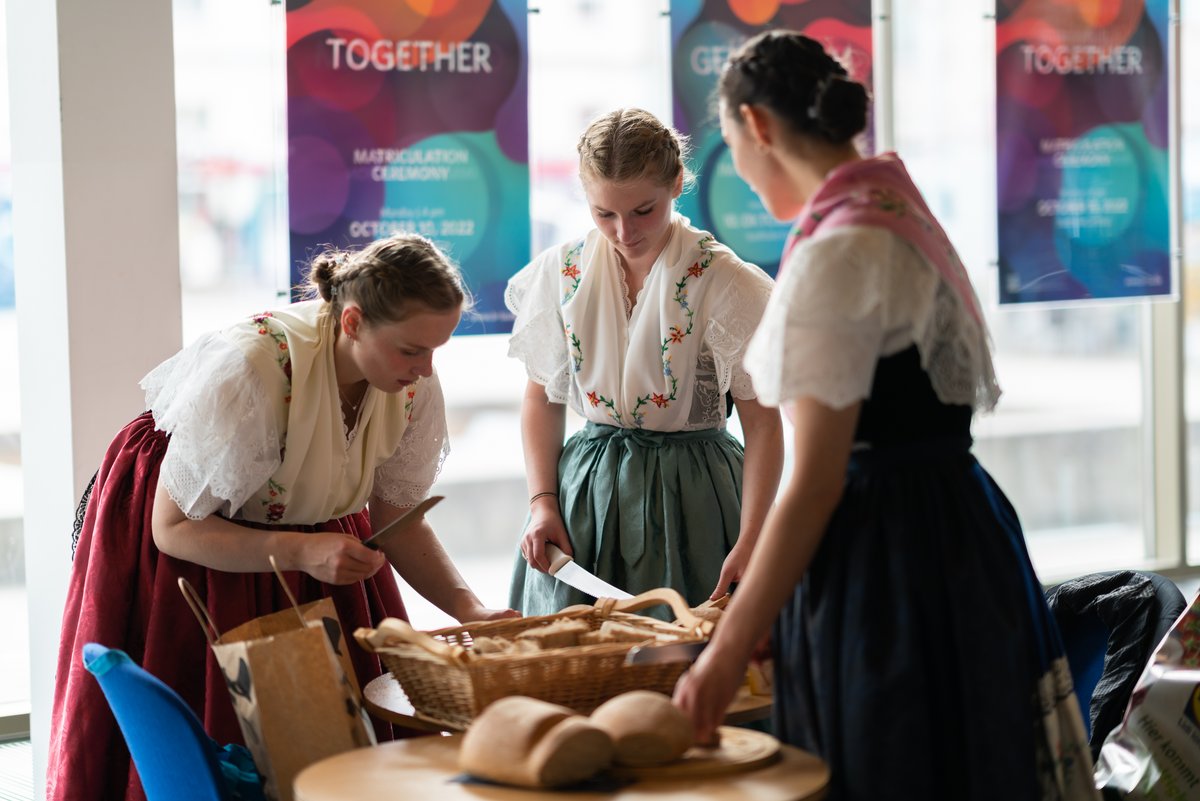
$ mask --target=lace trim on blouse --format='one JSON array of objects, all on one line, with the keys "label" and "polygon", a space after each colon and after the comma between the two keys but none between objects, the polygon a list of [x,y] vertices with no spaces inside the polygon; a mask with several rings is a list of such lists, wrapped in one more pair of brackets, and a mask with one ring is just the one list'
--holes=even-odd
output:
[{"label": "lace trim on blouse", "polygon": [[571,382],[570,361],[561,317],[557,267],[565,248],[555,247],[543,253],[509,280],[504,296],[507,308],[515,314],[512,334],[509,341],[508,356],[519,359],[524,363],[529,379],[544,386],[549,402],[566,404],[569,398]]},{"label": "lace trim on blouse", "polygon": [[450,451],[450,444],[446,425],[444,396],[436,371],[431,377],[422,379],[413,402],[412,417],[394,454],[376,469],[372,495],[394,506],[404,508],[414,505],[426,497],[435,482]]},{"label": "lace trim on blouse", "polygon": [[[281,466],[281,441],[271,397],[241,350],[217,333],[207,334],[160,365],[140,382],[157,427],[172,436],[161,468],[162,481],[169,495],[189,518],[198,520],[217,512],[231,519]],[[435,374],[421,381],[415,396],[411,420],[395,453],[375,470],[373,494],[398,507],[410,506],[427,496],[450,450],[441,385]]]},{"label": "lace trim on blouse", "polygon": [[744,265],[739,267],[737,277],[728,283],[721,297],[722,308],[730,313],[709,319],[704,335],[705,340],[714,355],[719,394],[731,391],[734,398],[742,400],[754,399],[756,395],[751,378],[744,368],[745,353],[763,315],[774,284],[767,275],[756,267]]},{"label": "lace trim on blouse", "polygon": [[761,401],[774,406],[806,395],[836,409],[869,397],[877,359],[897,353],[915,342],[937,397],[944,403],[991,410],[999,397],[986,329],[976,322],[953,289],[942,280],[936,269],[895,233],[877,228],[850,225],[799,245],[785,266],[762,321],[747,351],[746,364]]},{"label": "lace trim on blouse", "polygon": [[272,405],[258,375],[241,351],[218,333],[208,333],[154,369],[140,381],[157,428],[171,435],[160,473],[163,486],[187,517],[198,520],[219,511],[230,518],[259,489],[281,464],[281,441]]}]

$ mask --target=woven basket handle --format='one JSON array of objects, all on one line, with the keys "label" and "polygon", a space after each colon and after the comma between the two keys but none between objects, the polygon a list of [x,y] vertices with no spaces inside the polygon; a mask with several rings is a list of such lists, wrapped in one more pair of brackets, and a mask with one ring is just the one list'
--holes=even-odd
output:
[{"label": "woven basket handle", "polygon": [[412,628],[410,624],[397,618],[385,618],[375,629],[360,628],[355,631],[354,636],[364,647],[373,652],[386,649],[397,641],[416,646],[452,665],[456,665],[468,661],[469,657],[466,649],[461,646],[453,646]]},{"label": "woven basket handle", "polygon": [[[616,601],[611,607],[614,611],[627,612],[636,612],[660,604],[667,604],[675,614],[679,624],[704,636],[709,636],[713,627],[712,622],[699,618],[693,614],[685,599],[674,588],[660,587],[642,593],[629,599]],[[597,607],[602,602],[598,600]]]}]

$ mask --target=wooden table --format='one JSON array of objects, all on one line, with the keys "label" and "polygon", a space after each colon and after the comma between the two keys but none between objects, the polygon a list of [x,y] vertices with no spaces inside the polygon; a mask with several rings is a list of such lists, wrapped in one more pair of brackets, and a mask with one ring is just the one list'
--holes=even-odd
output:
[{"label": "wooden table", "polygon": [[[417,713],[401,687],[392,674],[385,673],[366,684],[363,691],[364,705],[369,712],[381,720],[409,728],[434,733],[459,730],[453,727],[424,718]],[[773,701],[771,696],[752,695],[742,690],[730,705],[724,722],[727,726],[770,718]]]},{"label": "wooden table", "polygon": [[392,798],[434,799],[438,801],[653,801],[810,801],[823,797],[829,776],[827,767],[821,760],[803,751],[784,745],[780,761],[757,770],[721,776],[633,782],[611,792],[526,790],[489,784],[464,782],[456,761],[462,734],[442,737],[419,737],[346,752],[310,765],[297,776],[294,786],[294,801],[375,801]]}]

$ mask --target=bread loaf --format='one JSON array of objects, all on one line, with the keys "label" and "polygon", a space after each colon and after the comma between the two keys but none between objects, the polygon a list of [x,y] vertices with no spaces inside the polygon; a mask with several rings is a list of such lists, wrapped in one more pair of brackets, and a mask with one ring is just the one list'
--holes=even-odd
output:
[{"label": "bread loaf", "polygon": [[579,637],[589,631],[589,626],[585,622],[577,620],[559,620],[544,626],[528,629],[517,635],[516,641],[530,641],[536,643],[542,650],[579,645]]},{"label": "bread loaf", "polygon": [[591,723],[609,734],[615,747],[614,760],[617,764],[638,767],[664,764],[679,759],[693,744],[694,731],[691,722],[684,713],[675,706],[669,697],[661,693],[644,690],[636,690],[614,697],[597,708],[590,716]]},{"label": "bread loaf", "polygon": [[472,641],[472,645],[469,651],[469,655],[476,656],[499,655],[516,655],[536,653],[541,650],[537,642],[530,640],[510,640],[500,637],[478,637]]},{"label": "bread loaf", "polygon": [[499,637],[477,637],[472,641],[471,648],[471,652],[475,654],[490,654],[507,653],[513,651],[513,645],[512,641]]},{"label": "bread loaf", "polygon": [[655,640],[655,632],[617,621],[604,621],[598,631],[600,642],[626,642],[637,643]]},{"label": "bread loaf", "polygon": [[491,703],[472,723],[463,739],[459,755],[459,767],[473,776],[502,783],[533,788],[559,787],[588,779],[609,766],[613,755],[613,744],[609,735],[569,708],[522,696],[511,696]]},{"label": "bread loaf", "polygon": [[[691,611],[694,616],[703,620],[710,621],[715,624],[719,621],[723,613],[723,609],[713,606],[701,607],[692,608]],[[677,619],[676,624],[682,624]]]}]

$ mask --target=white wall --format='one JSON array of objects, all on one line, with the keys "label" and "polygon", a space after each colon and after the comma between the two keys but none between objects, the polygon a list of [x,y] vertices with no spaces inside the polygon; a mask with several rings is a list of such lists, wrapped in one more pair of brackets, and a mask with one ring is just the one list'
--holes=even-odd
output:
[{"label": "white wall", "polygon": [[121,0],[99,3],[88,0],[7,0],[14,209],[14,244],[22,398],[22,460],[25,476],[25,546],[30,626],[31,722],[37,795],[42,796],[60,622],[70,564],[69,545],[75,502],[116,430],[142,409],[136,379],[180,346],[180,293],[171,4],[160,0]]}]

